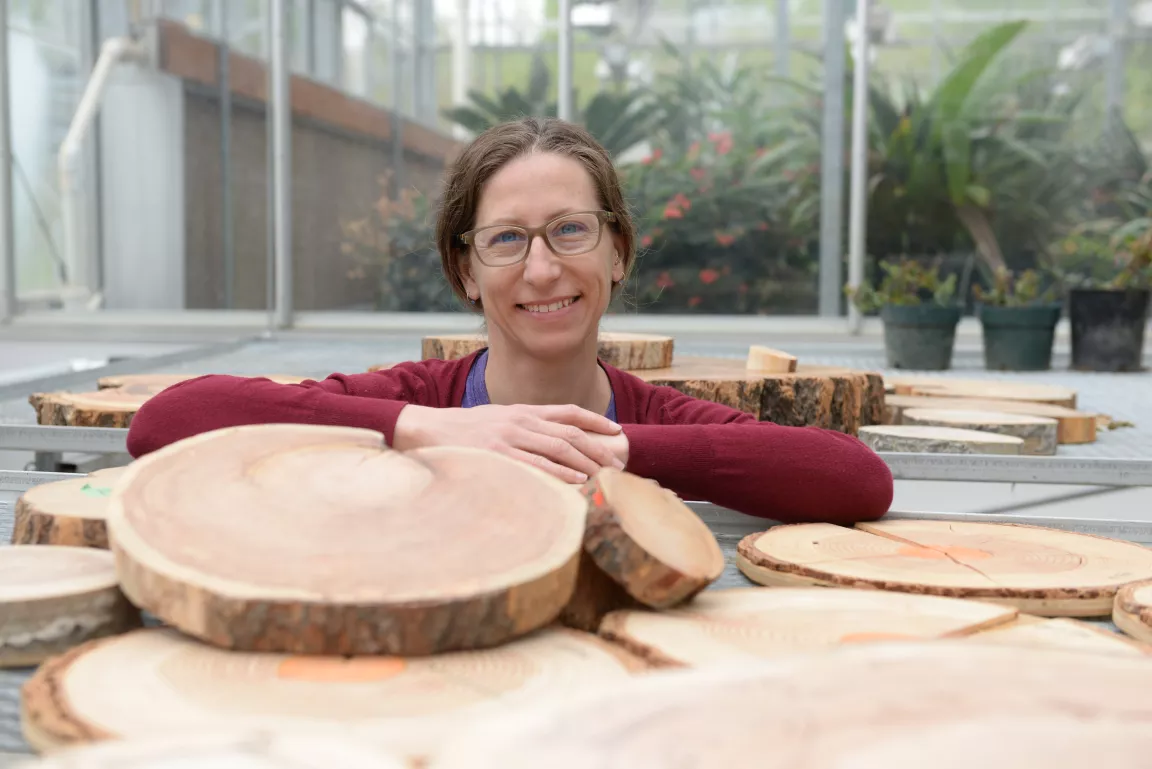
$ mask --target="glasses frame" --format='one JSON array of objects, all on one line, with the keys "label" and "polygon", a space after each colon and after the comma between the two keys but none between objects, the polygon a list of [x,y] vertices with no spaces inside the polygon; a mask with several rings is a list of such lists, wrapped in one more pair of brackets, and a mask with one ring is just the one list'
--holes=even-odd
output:
[{"label": "glasses frame", "polygon": [[[494,267],[513,266],[525,261],[535,238],[539,235],[553,254],[560,258],[582,255],[593,250],[601,243],[606,223],[613,223],[617,221],[617,215],[611,211],[599,210],[595,211],[579,211],[562,214],[537,227],[527,227],[522,225],[502,224],[494,224],[468,231],[458,236],[460,242],[470,247],[483,264]],[[583,252],[563,254],[556,251],[547,235],[548,228],[558,221],[574,216],[591,214],[596,216],[599,223],[596,242]],[[481,257],[475,243],[475,237],[477,233],[490,228],[514,228],[526,233],[528,238],[522,253],[517,260],[492,265]]]}]

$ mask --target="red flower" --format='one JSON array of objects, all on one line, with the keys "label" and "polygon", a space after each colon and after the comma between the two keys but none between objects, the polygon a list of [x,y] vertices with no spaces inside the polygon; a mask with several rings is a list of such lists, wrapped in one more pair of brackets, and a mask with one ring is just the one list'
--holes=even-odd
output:
[{"label": "red flower", "polygon": [[641,161],[643,165],[648,165],[657,161],[662,157],[662,150],[658,148],[652,152],[652,154],[646,157]]},{"label": "red flower", "polygon": [[690,201],[681,193],[677,193],[672,200],[672,203],[682,208],[686,211],[690,209],[691,205]]},{"label": "red flower", "polygon": [[706,285],[709,285],[714,282],[720,277],[720,273],[715,270],[710,268],[707,268],[700,271],[699,276],[700,281]]},{"label": "red flower", "polygon": [[765,222],[759,222],[754,228],[760,231],[766,231],[769,229],[769,225]]},{"label": "red flower", "polygon": [[670,204],[664,209],[663,218],[668,219],[678,219],[683,218],[683,211],[679,208],[671,204]]},{"label": "red flower", "polygon": [[699,305],[702,301],[701,297],[697,296],[693,296],[688,299],[687,304],[690,307],[695,307]]},{"label": "red flower", "polygon": [[655,285],[660,288],[672,288],[675,284],[669,273],[665,271],[661,273],[655,282]]},{"label": "red flower", "polygon": [[641,240],[641,246],[646,248],[651,246],[653,239],[651,235],[644,235]]},{"label": "red flower", "polygon": [[721,133],[710,133],[708,139],[713,142],[717,154],[724,155],[728,153],[733,148],[733,141],[729,132]]},{"label": "red flower", "polygon": [[701,181],[706,175],[706,171],[701,168],[695,167],[691,168],[689,172],[693,179],[697,181]]},{"label": "red flower", "polygon": [[718,244],[724,247],[731,246],[737,238],[733,235],[725,233],[715,233],[715,239]]}]

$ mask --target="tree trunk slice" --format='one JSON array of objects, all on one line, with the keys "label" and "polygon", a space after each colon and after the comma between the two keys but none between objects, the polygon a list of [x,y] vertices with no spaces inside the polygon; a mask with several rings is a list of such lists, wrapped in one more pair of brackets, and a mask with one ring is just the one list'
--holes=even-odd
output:
[{"label": "tree trunk slice", "polygon": [[875,425],[862,427],[857,435],[863,443],[878,452],[900,452],[1015,455],[1023,453],[1024,440],[1017,437],[968,429],[905,424],[901,425]]},{"label": "tree trunk slice", "polygon": [[807,588],[737,588],[705,592],[686,605],[666,612],[619,611],[609,614],[601,623],[600,634],[637,654],[654,666],[687,667],[744,662],[849,643],[861,643],[890,640],[920,640],[965,635],[1012,621],[1018,612],[1002,605],[934,596],[833,588],[818,590]]},{"label": "tree trunk slice", "polygon": [[592,635],[552,626],[494,649],[412,658],[388,656],[345,657],[228,651],[204,644],[169,628],[150,628],[79,647],[44,664],[23,687],[22,726],[30,744],[39,752],[101,740],[265,727],[270,724],[289,729],[340,727],[368,739],[398,758],[423,759],[467,721],[520,704],[528,704],[545,692],[566,696],[622,682],[645,670],[644,664],[628,652]]},{"label": "tree trunk slice", "polygon": [[1026,455],[1056,455],[1058,422],[1050,418],[1018,414],[925,408],[903,410],[903,424],[933,427],[945,427],[1005,435],[1020,438],[1023,442],[1019,453]]},{"label": "tree trunk slice", "polygon": [[409,763],[388,755],[371,742],[343,729],[279,728],[274,725],[248,730],[227,728],[208,734],[199,733],[123,740],[109,740],[62,750],[26,764],[26,769],[188,769],[192,767],[217,767],[231,769],[412,769]]},{"label": "tree trunk slice", "polygon": [[[672,365],[674,350],[674,339],[668,336],[615,332],[599,332],[598,357],[606,364],[624,370],[644,370],[665,368]],[[488,346],[488,340],[482,335],[474,334],[426,336],[422,341],[422,358],[449,360],[459,359]]]},{"label": "tree trunk slice", "polygon": [[641,604],[660,609],[675,606],[691,598],[720,577],[725,567],[724,556],[713,533],[699,517],[673,493],[644,478],[611,468],[604,468],[582,487],[589,506],[584,547],[598,567]]},{"label": "tree trunk slice", "polygon": [[893,393],[900,395],[915,395],[927,397],[975,398],[985,400],[1006,400],[1043,403],[1076,410],[1077,392],[1071,389],[1053,385],[997,380],[960,379],[942,376],[934,377],[911,377],[899,376],[886,379]]},{"label": "tree trunk slice", "polygon": [[571,598],[559,616],[558,621],[568,627],[590,633],[597,633],[604,617],[614,611],[633,608],[642,608],[641,604],[631,597],[622,586],[606,574],[596,563],[588,552],[584,550],[581,554],[576,586]]},{"label": "tree trunk slice", "polygon": [[254,425],[214,431],[180,441],[135,461],[115,489],[109,511],[109,536],[124,590],[135,603],[188,634],[225,648],[319,654],[428,654],[498,645],[552,622],[572,597],[588,507],[578,489],[515,459],[487,451],[455,447],[424,448],[401,453],[387,448],[379,432],[354,428],[301,425]]},{"label": "tree trunk slice", "polygon": [[1016,645],[1032,648],[1059,648],[1090,653],[1114,654],[1137,657],[1152,655],[1152,646],[1135,642],[1121,634],[1098,628],[1088,623],[1068,618],[1045,619],[1028,615],[1020,615],[1017,620],[976,633],[970,637],[973,642]]},{"label": "tree trunk slice", "polygon": [[801,366],[792,374],[763,374],[749,371],[742,360],[715,358],[681,357],[669,368],[645,371],[632,371],[634,375],[654,385],[670,387],[690,396],[719,403],[749,414],[762,421],[769,421],[788,426],[815,426],[856,435],[861,426],[881,422],[884,414],[884,393],[881,388],[882,380],[877,374],[831,367]]},{"label": "tree trunk slice", "polygon": [[890,424],[902,424],[903,415],[908,409],[919,408],[961,410],[1018,414],[1050,418],[1057,420],[1057,440],[1059,444],[1086,444],[1096,441],[1098,415],[1057,406],[1020,401],[991,400],[926,396],[886,395],[885,405],[889,415],[885,421]]},{"label": "tree trunk slice", "polygon": [[118,589],[113,558],[109,552],[86,548],[51,546],[12,546],[0,548],[0,668],[37,665],[45,659],[89,640],[123,632],[140,624],[139,613]]},{"label": "tree trunk slice", "polygon": [[1021,766],[1076,769],[1106,761],[1109,767],[1143,769],[1152,750],[1152,664],[1148,660],[1047,649],[1022,649],[944,640],[918,644],[869,644],[759,662],[646,676],[615,689],[568,702],[558,698],[512,717],[477,721],[442,750],[435,769],[581,769],[630,766],[717,769],[752,766],[758,769],[973,769],[1017,769]]},{"label": "tree trunk slice", "polygon": [[1016,607],[1021,611],[1041,616],[1108,616],[1117,592],[1124,584],[1152,577],[1152,550],[1129,542],[1035,526],[923,520],[882,520],[847,528],[825,524],[799,524],[780,526],[744,538],[738,546],[738,567],[754,582],[771,586],[819,585],[889,590],[985,600]]},{"label": "tree trunk slice", "polygon": [[1114,602],[1112,618],[1115,625],[1126,634],[1142,642],[1152,644],[1152,580],[1142,581],[1124,586],[1119,590]]},{"label": "tree trunk slice", "polygon": [[758,345],[751,345],[746,362],[746,369],[760,373],[795,373],[797,366],[797,357],[785,352]]},{"label": "tree trunk slice", "polygon": [[115,484],[125,472],[125,467],[105,469],[84,477],[38,485],[28,490],[16,502],[12,544],[56,545],[108,549],[108,538],[105,524],[110,495]]},{"label": "tree trunk slice", "polygon": [[[146,391],[154,395],[175,384],[202,376],[204,373],[190,373],[188,374],[156,374],[122,375],[103,377],[97,380],[97,388],[102,389],[131,388],[135,391],[140,392]],[[287,384],[295,384],[306,380],[305,377],[290,375],[262,375],[257,378],[265,378],[278,383]]]}]

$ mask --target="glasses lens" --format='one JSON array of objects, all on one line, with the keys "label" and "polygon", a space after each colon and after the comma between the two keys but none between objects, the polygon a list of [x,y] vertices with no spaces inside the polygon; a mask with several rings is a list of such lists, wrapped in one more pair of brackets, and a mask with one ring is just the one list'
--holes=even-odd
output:
[{"label": "glasses lens", "polygon": [[516,260],[522,253],[527,241],[527,234],[522,228],[509,226],[498,226],[483,229],[476,233],[476,249],[482,259],[490,263],[497,263]]},{"label": "glasses lens", "polygon": [[595,214],[575,214],[557,220],[550,224],[547,233],[548,239],[553,248],[557,253],[571,255],[583,253],[595,247],[598,241],[600,221]]}]

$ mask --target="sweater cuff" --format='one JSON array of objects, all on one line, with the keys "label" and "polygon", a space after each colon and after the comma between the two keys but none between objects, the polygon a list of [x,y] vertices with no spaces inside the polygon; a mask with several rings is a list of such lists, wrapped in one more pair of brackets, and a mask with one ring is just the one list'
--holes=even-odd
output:
[{"label": "sweater cuff", "polygon": [[387,445],[392,447],[397,419],[402,409],[409,404],[403,401],[323,393],[317,404],[314,415],[315,422],[326,425],[356,427],[374,430],[383,434]]},{"label": "sweater cuff", "polygon": [[625,471],[652,479],[665,486],[683,484],[687,481],[709,475],[714,468],[714,456],[710,442],[696,430],[685,429],[673,430],[661,425],[626,424],[622,426],[629,443],[629,456]]}]

